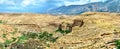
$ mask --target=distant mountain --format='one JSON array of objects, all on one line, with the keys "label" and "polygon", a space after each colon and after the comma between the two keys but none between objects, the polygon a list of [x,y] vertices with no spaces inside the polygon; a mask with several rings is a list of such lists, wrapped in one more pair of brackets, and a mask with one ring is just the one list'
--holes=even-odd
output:
[{"label": "distant mountain", "polygon": [[116,13],[120,12],[120,0],[107,0],[109,1],[101,2],[90,3],[83,5],[73,5],[67,6],[63,6],[53,9],[49,10],[48,13],[51,14],[80,14],[86,12],[118,12]]}]

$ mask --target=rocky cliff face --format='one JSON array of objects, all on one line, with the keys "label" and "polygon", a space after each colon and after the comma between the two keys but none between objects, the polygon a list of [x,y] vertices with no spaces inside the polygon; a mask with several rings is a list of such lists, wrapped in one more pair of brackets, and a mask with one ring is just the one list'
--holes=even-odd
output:
[{"label": "rocky cliff face", "polygon": [[99,2],[91,3],[83,5],[76,5],[64,6],[53,9],[48,11],[48,13],[53,14],[69,14],[67,15],[71,14],[69,15],[74,14],[80,14],[86,12],[114,12],[119,13],[120,11],[120,0],[110,0],[103,2]]},{"label": "rocky cliff face", "polygon": [[[0,25],[0,42],[3,43],[6,41],[4,40],[12,39],[13,37],[17,37],[21,36],[22,33],[30,32],[47,31],[51,33],[56,37],[57,36],[58,38],[56,42],[54,43],[50,43],[49,47],[46,46],[45,49],[112,49],[116,47],[115,43],[114,42],[115,40],[119,40],[120,36],[120,14],[112,13],[102,13],[96,12],[90,13],[92,12],[88,12],[80,15],[77,15],[73,17],[66,17],[56,16],[56,17],[51,15],[47,15],[31,14],[27,14],[15,15],[15,16],[12,14],[6,14],[2,15],[1,13],[0,17],[0,21],[1,20],[5,23]],[[54,32],[58,27],[59,24],[63,23],[63,25],[65,25],[69,23],[70,24],[74,24],[75,21],[76,20],[81,20],[85,23],[81,26],[79,26],[79,24],[81,25],[81,23],[80,22],[76,23],[78,22],[75,23],[77,25],[72,28],[72,32],[68,33],[69,34],[61,35],[60,33],[56,33]],[[19,30],[14,35],[10,33],[14,31],[14,28],[16,28]],[[1,37],[4,35],[2,34],[7,34],[7,38]],[[37,44],[36,42],[35,44]],[[39,43],[38,45],[40,45]]]}]

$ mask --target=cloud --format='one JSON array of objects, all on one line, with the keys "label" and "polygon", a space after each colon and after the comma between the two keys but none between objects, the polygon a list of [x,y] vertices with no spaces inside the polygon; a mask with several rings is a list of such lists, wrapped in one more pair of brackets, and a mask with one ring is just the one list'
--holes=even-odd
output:
[{"label": "cloud", "polygon": [[21,6],[25,7],[28,6],[32,6],[41,5],[47,1],[45,0],[24,0],[21,2]]},{"label": "cloud", "polygon": [[35,0],[25,0],[23,1],[22,1],[21,5],[23,6],[27,6],[31,4],[35,4],[34,1]]},{"label": "cloud", "polygon": [[63,1],[65,6],[74,5],[80,5],[89,3],[96,2],[102,2],[107,0],[74,0],[70,1],[66,0],[67,1]]},{"label": "cloud", "polygon": [[15,2],[11,0],[0,0],[0,4],[11,5],[15,5]]}]

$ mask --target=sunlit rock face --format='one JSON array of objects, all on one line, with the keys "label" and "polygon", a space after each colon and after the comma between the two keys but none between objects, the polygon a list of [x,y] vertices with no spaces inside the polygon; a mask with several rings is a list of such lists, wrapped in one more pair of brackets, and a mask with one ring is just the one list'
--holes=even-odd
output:
[{"label": "sunlit rock face", "polygon": [[107,0],[109,1],[101,2],[90,3],[83,5],[77,5],[63,6],[59,7],[48,11],[48,13],[53,14],[69,14],[67,15],[74,14],[80,14],[86,12],[114,12],[119,13],[120,11],[120,0]]}]

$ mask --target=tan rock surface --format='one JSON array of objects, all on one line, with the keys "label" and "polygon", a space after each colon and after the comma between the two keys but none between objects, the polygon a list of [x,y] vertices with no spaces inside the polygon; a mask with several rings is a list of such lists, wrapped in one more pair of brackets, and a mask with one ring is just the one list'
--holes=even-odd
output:
[{"label": "tan rock surface", "polygon": [[[46,49],[61,49],[59,48],[64,49],[112,49],[116,46],[111,44],[113,43],[114,44],[113,42],[115,38],[119,39],[120,35],[120,15],[115,13],[106,13],[102,12],[104,13],[95,12],[95,13],[88,12],[80,15],[79,15],[63,17],[62,18],[59,16],[46,15],[38,14],[26,14],[12,15],[8,14],[0,15],[0,20],[4,21],[6,25],[0,25],[0,28],[5,28],[6,31],[5,33],[10,34],[6,32],[9,32],[11,32],[13,28],[17,28],[18,27],[9,25],[10,24],[14,25],[17,24],[35,24],[39,26],[40,27],[39,31],[48,31],[54,33],[52,34],[56,34],[52,31],[54,31],[58,28],[56,26],[50,25],[48,24],[50,23],[54,23],[54,22],[59,24],[60,23],[64,22],[65,23],[71,23],[69,24],[73,23],[73,20],[76,19],[82,19],[84,21],[84,25],[81,27],[75,26],[77,27],[73,27],[73,31],[70,33],[66,35],[62,36],[60,36],[56,42],[57,43],[50,44],[52,45],[48,48]],[[24,31],[28,30],[25,28],[33,28],[32,30],[34,29],[39,30],[34,26],[30,27],[26,26],[28,27],[23,27],[23,25],[18,26],[24,29]],[[0,30],[0,35],[3,34],[3,29],[1,32]],[[116,34],[114,34],[115,30],[114,32],[115,29],[118,33]],[[3,40],[3,38],[2,40],[0,36],[0,41],[2,42]],[[9,27],[10,26],[12,27]],[[109,43],[110,42],[112,43]]]}]

